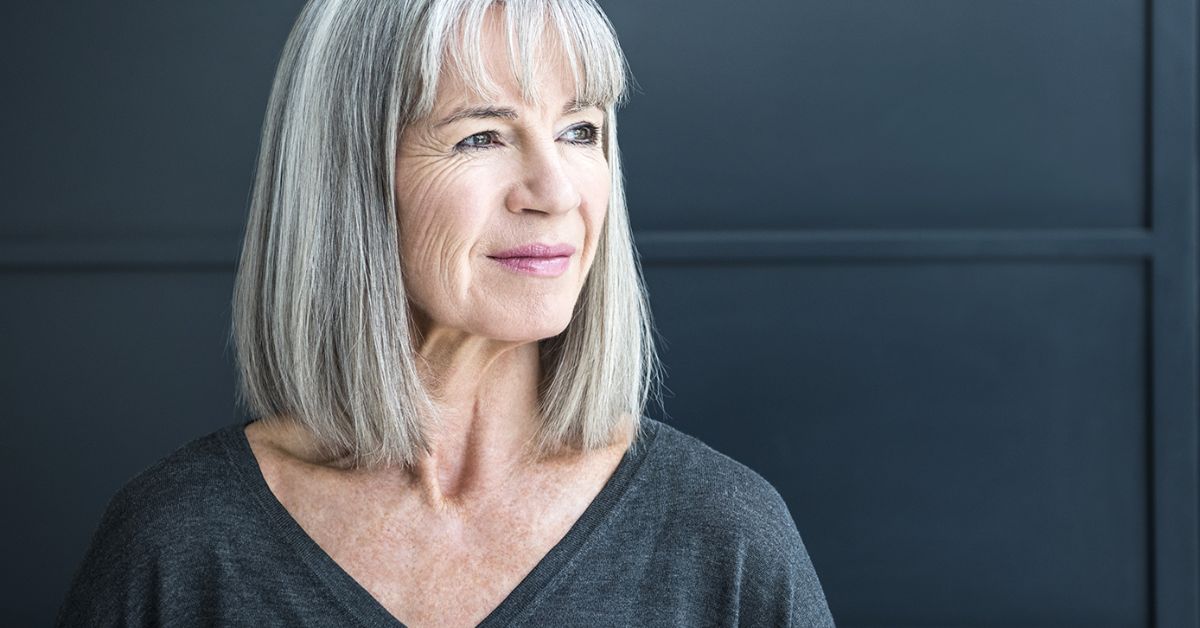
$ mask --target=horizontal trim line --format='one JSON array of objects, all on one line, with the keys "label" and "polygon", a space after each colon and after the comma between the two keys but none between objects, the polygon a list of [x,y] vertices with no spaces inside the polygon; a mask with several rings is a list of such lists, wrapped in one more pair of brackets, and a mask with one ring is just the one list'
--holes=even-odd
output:
[{"label": "horizontal trim line", "polygon": [[[1075,229],[1067,230],[807,230],[637,231],[634,238],[642,260],[648,263],[846,259],[1045,258],[1150,258],[1154,253],[1154,233],[1139,229]],[[234,268],[241,248],[240,236],[144,236],[121,238],[53,237],[21,238],[0,238],[0,269],[49,269],[171,267]]]},{"label": "horizontal trim line", "polygon": [[1073,229],[1069,230],[850,230],[770,231],[643,231],[635,235],[643,260],[651,262],[687,261],[845,259],[901,259],[1002,257],[1135,258],[1151,257],[1154,250],[1153,233],[1140,229]]},{"label": "horizontal trim line", "polygon": [[74,235],[61,237],[43,236],[25,238],[11,237],[0,238],[0,269],[61,269],[175,267],[196,267],[235,268],[241,247],[241,235],[224,235],[143,235],[119,237]]}]

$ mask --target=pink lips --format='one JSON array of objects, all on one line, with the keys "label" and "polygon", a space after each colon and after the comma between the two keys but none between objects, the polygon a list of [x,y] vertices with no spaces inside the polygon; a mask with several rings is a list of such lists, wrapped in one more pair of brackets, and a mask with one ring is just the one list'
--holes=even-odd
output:
[{"label": "pink lips", "polygon": [[531,243],[487,256],[509,269],[522,274],[550,277],[555,277],[564,273],[570,264],[570,259],[576,248],[568,244],[553,244]]}]

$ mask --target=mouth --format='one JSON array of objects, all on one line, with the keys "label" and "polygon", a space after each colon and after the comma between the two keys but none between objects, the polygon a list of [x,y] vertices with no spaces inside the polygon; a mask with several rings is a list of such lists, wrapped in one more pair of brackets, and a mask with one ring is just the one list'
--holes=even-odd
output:
[{"label": "mouth", "polygon": [[529,258],[569,257],[575,253],[575,247],[569,244],[563,243],[558,244],[530,243],[492,254],[488,257],[500,259],[520,257]]},{"label": "mouth", "polygon": [[520,274],[544,277],[556,277],[562,275],[570,265],[571,256],[537,257],[488,257],[505,268]]},{"label": "mouth", "polygon": [[548,277],[556,277],[562,275],[569,267],[571,258],[576,248],[568,244],[552,244],[532,243],[486,256],[505,268],[516,273],[529,276]]}]

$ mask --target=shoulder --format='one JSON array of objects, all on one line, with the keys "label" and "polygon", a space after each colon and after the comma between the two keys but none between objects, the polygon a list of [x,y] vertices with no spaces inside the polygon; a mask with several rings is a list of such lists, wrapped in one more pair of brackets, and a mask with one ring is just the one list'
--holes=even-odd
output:
[{"label": "shoulder", "polygon": [[155,596],[167,590],[195,589],[211,558],[221,552],[218,546],[227,542],[231,509],[238,509],[233,469],[221,440],[224,429],[190,441],[135,475],[112,495],[92,535],[88,549],[77,567],[58,616],[58,625],[122,624],[143,625],[160,620],[170,601]]},{"label": "shoulder", "polygon": [[776,488],[760,474],[746,465],[715,449],[703,441],[668,424],[660,422],[656,442],[656,471],[653,475],[661,485],[672,508],[703,520],[714,517],[732,532],[760,537],[771,537],[794,532],[796,527],[787,504]]},{"label": "shoulder", "polygon": [[179,527],[188,527],[192,533],[199,532],[206,522],[218,522],[216,514],[228,505],[228,498],[233,488],[234,470],[222,439],[235,427],[230,426],[189,441],[158,460],[128,480],[111,498],[104,514],[99,531],[135,537],[141,543],[155,544],[160,541],[178,540]]},{"label": "shoulder", "polygon": [[711,582],[724,583],[714,597],[742,617],[762,625],[797,626],[833,626],[832,621],[819,579],[788,505],[775,486],[751,468],[694,437],[660,421],[655,440],[654,468],[647,474],[653,499],[662,504],[662,524],[670,530],[664,536],[680,555],[701,557],[699,562],[687,568],[704,571]]}]

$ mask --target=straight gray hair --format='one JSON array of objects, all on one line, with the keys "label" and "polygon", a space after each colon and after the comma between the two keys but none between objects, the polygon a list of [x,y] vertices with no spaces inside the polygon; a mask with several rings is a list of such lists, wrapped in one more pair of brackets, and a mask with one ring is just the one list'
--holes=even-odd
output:
[{"label": "straight gray hair", "polygon": [[486,11],[493,6],[503,9],[512,67],[524,98],[537,99],[534,71],[547,22],[567,55],[579,101],[599,104],[607,114],[604,150],[612,173],[610,202],[594,260],[567,328],[560,335],[540,341],[539,430],[527,453],[540,459],[568,450],[591,450],[609,445],[628,428],[638,436],[650,396],[661,400],[662,367],[655,350],[650,310],[628,220],[617,142],[615,108],[626,100],[627,65],[609,20],[592,0],[312,0],[302,9],[282,52],[266,112],[245,237],[233,294],[231,339],[237,356],[241,407],[265,421],[297,422],[310,432],[325,458],[356,468],[414,464],[420,452],[430,450],[430,429],[439,419],[432,396],[417,374],[414,324],[401,276],[394,178],[397,143],[406,125],[430,115],[443,67],[456,71],[480,96],[493,94],[479,42]]}]

